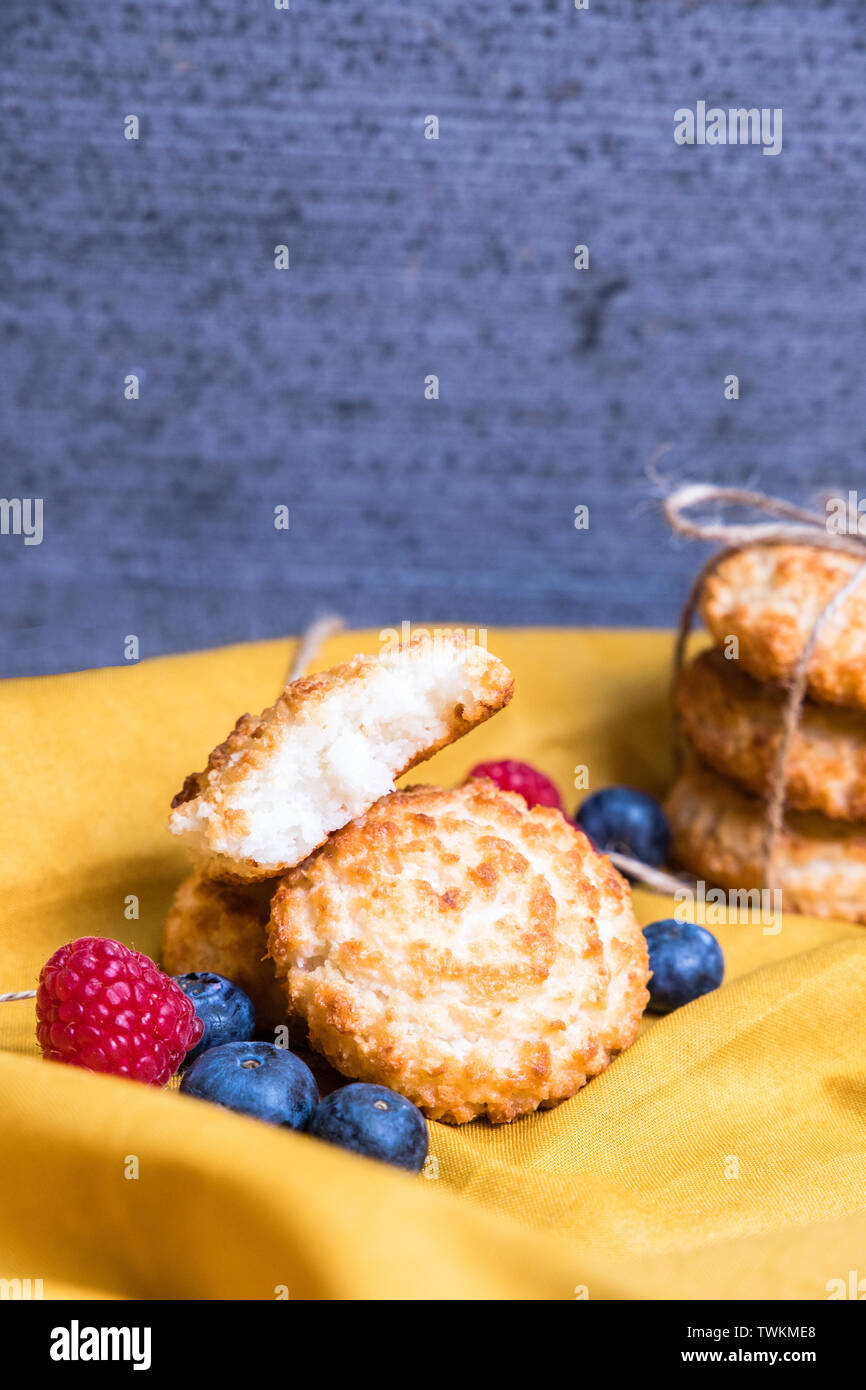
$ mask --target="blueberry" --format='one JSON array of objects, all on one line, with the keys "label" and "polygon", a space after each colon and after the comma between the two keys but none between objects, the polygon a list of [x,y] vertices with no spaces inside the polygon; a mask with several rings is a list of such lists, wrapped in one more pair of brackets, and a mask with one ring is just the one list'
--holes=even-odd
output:
[{"label": "blueberry", "polygon": [[660,866],[667,858],[670,846],[670,830],[662,807],[654,798],[638,790],[623,786],[611,786],[593,793],[584,800],[576,814],[576,823],[604,853],[612,851],[622,853],[652,866]]},{"label": "blueberry", "polygon": [[196,1059],[184,1074],[179,1088],[184,1093],[273,1124],[303,1129],[317,1106],[318,1090],[312,1072],[298,1057],[286,1049],[267,1042],[236,1041],[211,1048]]},{"label": "blueberry", "polygon": [[196,1013],[204,1025],[204,1032],[199,1042],[187,1055],[183,1064],[187,1066],[206,1050],[226,1043],[251,1039],[255,1026],[255,1008],[248,995],[238,986],[223,976],[213,973],[189,973],[172,977],[193,1003]]},{"label": "blueberry", "polygon": [[669,1012],[719,987],[724,977],[724,956],[718,941],[707,928],[688,922],[666,919],[651,923],[644,930],[653,977],[649,983],[650,1009],[659,1012]]},{"label": "blueberry", "polygon": [[354,1082],[331,1093],[320,1101],[308,1126],[311,1134],[354,1152],[382,1160],[417,1173],[423,1167],[428,1151],[428,1135],[426,1123],[417,1107],[405,1098],[383,1086]]}]

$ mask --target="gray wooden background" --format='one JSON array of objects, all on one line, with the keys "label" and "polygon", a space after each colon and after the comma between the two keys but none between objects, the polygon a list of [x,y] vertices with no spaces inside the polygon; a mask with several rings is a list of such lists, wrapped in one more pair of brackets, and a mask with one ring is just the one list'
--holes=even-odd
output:
[{"label": "gray wooden background", "polygon": [[[358,625],[450,619],[483,624],[670,624],[700,554],[666,536],[643,471],[663,440],[674,445],[662,464],[674,476],[755,483],[803,501],[822,488],[864,488],[864,142],[866,7],[861,0],[782,0],[778,3],[594,0],[580,13],[570,0],[360,4],[359,0],[293,0],[285,13],[270,0],[5,0],[2,9],[0,496],[44,498],[44,543],[0,535],[0,659],[4,675],[48,672],[121,662],[124,635],[138,634],[142,656],[296,631],[320,610],[336,608]],[[675,146],[673,111],[701,100],[721,106],[783,107],[783,153],[768,159],[756,148]],[[574,271],[574,244],[589,244],[590,270]],[[590,505],[590,530],[573,529],[574,506]],[[290,531],[273,529],[274,506],[290,507]],[[726,374],[740,375],[741,399],[724,400]],[[291,269],[274,269],[275,245],[290,247]],[[124,400],[124,378],[140,376],[140,400]],[[440,400],[424,400],[427,374],[440,377]],[[124,140],[126,115],[140,117],[140,139]],[[425,116],[440,119],[439,141],[424,139]]]}]

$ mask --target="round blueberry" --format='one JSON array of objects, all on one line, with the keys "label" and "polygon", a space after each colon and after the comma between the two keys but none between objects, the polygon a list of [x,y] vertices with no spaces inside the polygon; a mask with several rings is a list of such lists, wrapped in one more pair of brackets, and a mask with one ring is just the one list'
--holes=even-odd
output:
[{"label": "round blueberry", "polygon": [[644,930],[653,977],[649,982],[650,1009],[659,1012],[669,1012],[719,987],[724,978],[724,956],[718,941],[709,930],[693,923],[666,919],[651,923]]},{"label": "round blueberry", "polygon": [[316,1107],[319,1093],[313,1074],[301,1059],[286,1049],[267,1042],[237,1041],[211,1048],[196,1059],[185,1072],[180,1085],[181,1092],[273,1124],[298,1129],[304,1129]]},{"label": "round blueberry", "polygon": [[630,856],[652,866],[660,866],[667,858],[670,846],[670,831],[664,811],[658,801],[646,793],[624,786],[610,786],[593,793],[584,800],[576,814],[576,823],[603,853],[617,852]]},{"label": "round blueberry", "polygon": [[428,1130],[420,1111],[407,1099],[383,1086],[364,1083],[353,1083],[329,1094],[319,1102],[308,1126],[311,1134],[354,1152],[382,1160],[413,1172],[418,1172],[423,1167],[428,1151]]},{"label": "round blueberry", "polygon": [[255,1027],[255,1008],[249,996],[238,986],[223,976],[213,973],[195,972],[172,977],[193,1003],[196,1013],[204,1025],[204,1032],[199,1042],[186,1056],[183,1066],[187,1066],[206,1050],[226,1043],[251,1039]]}]

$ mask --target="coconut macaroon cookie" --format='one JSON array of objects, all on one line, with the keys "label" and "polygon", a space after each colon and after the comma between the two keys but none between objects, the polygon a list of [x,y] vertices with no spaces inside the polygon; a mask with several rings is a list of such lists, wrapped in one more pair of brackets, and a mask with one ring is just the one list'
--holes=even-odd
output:
[{"label": "coconut macaroon cookie", "polygon": [[[703,762],[757,796],[767,794],[781,737],[784,691],[779,687],[755,681],[740,668],[737,661],[727,659],[716,649],[701,653],[678,673],[675,695],[677,713],[687,738]],[[786,799],[792,807],[844,820],[866,820],[866,713],[806,701],[787,756]]]},{"label": "coconut macaroon cookie", "polygon": [[409,643],[374,657],[361,655],[328,671],[295,680],[261,716],[243,715],[224,743],[213,749],[204,772],[190,775],[172,804],[169,829],[184,840],[211,876],[238,882],[272,877],[294,865],[390,789],[400,775],[491,716],[511,699],[514,681],[503,663],[457,630],[415,635]]},{"label": "coconut macaroon cookie", "polygon": [[[731,636],[738,638],[738,657],[746,671],[760,680],[790,682],[815,622],[834,595],[851,579],[861,563],[854,556],[807,545],[764,546],[747,547],[725,559],[704,580],[700,604],[702,617],[717,644],[723,646]],[[866,578],[824,626],[808,667],[808,693],[816,700],[866,709]]]},{"label": "coconut macaroon cookie", "polygon": [[162,965],[167,974],[176,975],[191,972],[213,972],[233,981],[248,994],[254,1004],[258,1028],[268,1029],[287,1020],[286,995],[275,979],[273,964],[266,954],[271,899],[277,880],[241,885],[222,884],[197,871],[184,880],[177,889],[165,923],[162,950]]},{"label": "coconut macaroon cookie", "polygon": [[269,947],[278,977],[285,980],[291,1006],[308,1024],[311,1044],[346,1076],[386,1085],[414,1101],[429,1117],[459,1124],[483,1114],[498,1123],[569,1098],[634,1040],[648,997],[647,948],[631,907],[629,888],[614,868],[560,812],[543,806],[529,809],[522,798],[480,778],[451,791],[419,786],[387,795],[284,877],[273,899]]},{"label": "coconut macaroon cookie", "polygon": [[[697,878],[726,889],[751,890],[762,887],[762,857],[764,806],[760,800],[743,794],[723,778],[704,768],[692,768],[682,774],[669,793],[665,806],[672,833],[674,858]],[[782,889],[782,909],[823,918],[834,917],[866,922],[866,825],[844,826],[820,816],[793,813],[787,817],[775,858],[777,882],[773,886]]]}]

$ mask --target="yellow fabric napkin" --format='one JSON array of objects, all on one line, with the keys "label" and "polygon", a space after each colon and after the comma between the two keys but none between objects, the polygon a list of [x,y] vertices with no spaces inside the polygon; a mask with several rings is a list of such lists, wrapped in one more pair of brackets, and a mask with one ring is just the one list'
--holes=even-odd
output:
[{"label": "yellow fabric napkin", "polygon": [[[866,933],[851,924],[787,917],[776,935],[735,916],[715,929],[727,954],[725,987],[668,1017],[646,1019],[636,1045],[575,1098],[558,1108],[501,1127],[432,1125],[429,1176],[412,1178],[294,1133],[276,1131],[185,1097],[42,1062],[35,1047],[32,1002],[0,1005],[0,1278],[42,1280],[45,1297],[150,1298],[825,1298],[854,1272],[866,1279]],[[163,827],[170,797],[242,711],[270,703],[284,680],[293,644],[274,642],[141,663],[135,667],[0,684],[4,746],[0,782],[5,832],[0,841],[0,992],[33,988],[41,964],[59,944],[84,934],[109,934],[157,956],[165,910],[186,861]],[[586,768],[591,789],[621,780],[660,794],[669,776],[666,692],[671,635],[654,632],[490,630],[487,643],[516,674],[516,696],[508,709],[409,777],[451,785],[483,758],[509,756],[530,760],[555,778],[572,806],[575,768]],[[332,638],[315,667],[380,647],[377,632]],[[672,901],[638,890],[635,903],[642,923],[672,914]]]}]

